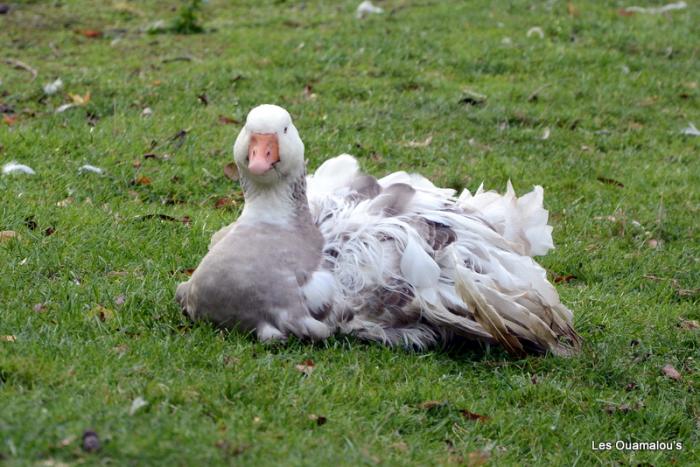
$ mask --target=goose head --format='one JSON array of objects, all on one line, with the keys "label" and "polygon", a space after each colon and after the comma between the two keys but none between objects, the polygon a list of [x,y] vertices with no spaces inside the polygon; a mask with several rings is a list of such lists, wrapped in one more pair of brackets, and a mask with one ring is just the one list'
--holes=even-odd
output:
[{"label": "goose head", "polygon": [[288,112],[280,106],[265,104],[254,108],[249,112],[244,126],[237,138],[234,145],[234,158],[241,175],[256,185],[269,185],[274,184],[282,179],[295,178],[304,175],[304,146]]}]

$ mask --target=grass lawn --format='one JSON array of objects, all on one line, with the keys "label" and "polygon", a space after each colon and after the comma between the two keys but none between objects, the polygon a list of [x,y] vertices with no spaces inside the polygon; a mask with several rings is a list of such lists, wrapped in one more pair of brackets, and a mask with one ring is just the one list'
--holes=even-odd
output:
[{"label": "grass lawn", "polygon": [[[692,328],[700,318],[700,137],[680,134],[692,121],[700,127],[700,10],[697,4],[665,14],[619,14],[624,1],[383,1],[384,14],[357,20],[356,1],[209,1],[199,15],[205,34],[145,34],[146,27],[161,18],[169,25],[182,3],[161,1],[14,1],[0,22],[0,164],[14,160],[32,166],[37,175],[0,176],[0,231],[15,231],[0,238],[0,464],[134,464],[358,465],[363,464],[576,465],[602,464],[687,465],[700,463],[700,330]],[[243,206],[239,186],[223,173],[235,137],[248,110],[259,103],[276,103],[289,109],[305,143],[310,170],[326,158],[348,151],[374,176],[401,169],[420,172],[443,186],[503,189],[510,178],[519,194],[543,184],[557,249],[541,260],[574,316],[585,347],[579,357],[511,359],[503,351],[411,353],[338,337],[318,346],[301,343],[269,348],[247,336],[187,323],[173,300],[175,287],[203,256],[213,231],[234,220]],[[593,450],[592,443],[680,441],[681,450]],[[102,449],[88,453],[81,445],[85,430],[96,432]],[[47,97],[41,87],[59,77],[65,86]],[[78,173],[83,163],[102,167],[105,174]],[[669,363],[681,374],[677,380],[661,371]],[[296,367],[310,359],[314,365],[307,375]],[[57,114],[60,104],[84,103]],[[33,76],[13,59],[39,72]]]}]

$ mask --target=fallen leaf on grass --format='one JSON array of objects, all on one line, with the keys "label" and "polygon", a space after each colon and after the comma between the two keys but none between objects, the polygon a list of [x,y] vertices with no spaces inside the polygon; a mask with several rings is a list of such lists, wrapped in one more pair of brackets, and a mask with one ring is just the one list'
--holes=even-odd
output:
[{"label": "fallen leaf on grass", "polygon": [[308,376],[314,371],[315,365],[313,361],[314,360],[308,359],[299,364],[295,365],[295,369],[300,372],[307,376]]},{"label": "fallen leaf on grass", "polygon": [[4,336],[0,336],[0,341],[9,342],[16,342],[16,336],[12,335],[2,335]]},{"label": "fallen leaf on grass", "polygon": [[101,305],[97,305],[91,309],[88,313],[88,317],[95,318],[99,319],[101,322],[105,322],[109,321],[114,318],[114,311],[105,307]]},{"label": "fallen leaf on grass", "polygon": [[625,185],[623,183],[611,178],[600,176],[596,178],[598,179],[597,180],[603,183],[604,183],[616,186],[620,188],[624,188]]},{"label": "fallen leaf on grass", "polygon": [[215,203],[215,208],[217,209],[229,207],[234,206],[236,205],[236,201],[231,198],[227,197],[221,197],[223,198],[218,198]]},{"label": "fallen leaf on grass", "polygon": [[674,380],[679,381],[683,378],[682,377],[680,373],[670,364],[667,364],[662,367],[662,371],[665,376]]},{"label": "fallen leaf on grass", "polygon": [[101,448],[101,444],[97,433],[91,430],[86,430],[83,434],[82,448],[84,452],[93,453],[99,451]]},{"label": "fallen leaf on grass", "polygon": [[141,185],[143,186],[150,185],[152,182],[150,178],[142,175],[137,177],[130,183],[133,185]]},{"label": "fallen leaf on grass", "polygon": [[49,226],[43,231],[43,235],[47,237],[53,235],[55,232],[55,228],[51,226]]},{"label": "fallen leaf on grass", "polygon": [[75,32],[87,38],[99,38],[103,36],[103,35],[102,31],[94,29],[80,29],[82,30],[78,30]]},{"label": "fallen leaf on grass", "polygon": [[181,273],[190,276],[193,274],[196,269],[197,268],[182,268],[175,271],[173,272],[176,273]]},{"label": "fallen leaf on grass", "polygon": [[554,281],[556,283],[567,283],[573,280],[577,279],[577,276],[570,274],[566,275],[560,276],[555,276]]},{"label": "fallen leaf on grass", "polygon": [[699,322],[695,320],[690,320],[682,319],[679,325],[682,329],[689,330],[700,329],[700,322]]},{"label": "fallen leaf on grass", "polygon": [[470,467],[479,467],[486,464],[490,458],[490,453],[482,450],[479,450],[468,453],[467,466]]},{"label": "fallen leaf on grass", "polygon": [[148,402],[140,396],[133,400],[130,406],[129,413],[130,416],[132,416],[142,408],[148,405]]},{"label": "fallen leaf on grass", "polygon": [[418,408],[425,410],[431,410],[437,408],[443,407],[447,405],[447,401],[429,400],[423,402],[418,405]]},{"label": "fallen leaf on grass", "polygon": [[9,126],[13,126],[17,119],[17,117],[16,115],[8,114],[3,114],[3,122]]},{"label": "fallen leaf on grass", "polygon": [[426,147],[430,145],[433,139],[432,134],[425,139],[426,140],[420,141],[413,140],[403,144],[403,146],[413,148],[417,148]]},{"label": "fallen leaf on grass", "polygon": [[460,409],[460,414],[467,419],[482,422],[486,422],[490,420],[490,417],[474,413],[466,409]]},{"label": "fallen leaf on grass", "polygon": [[208,97],[205,93],[200,93],[202,94],[197,95],[197,99],[205,106],[208,106],[209,102],[209,98]]},{"label": "fallen leaf on grass", "polygon": [[17,238],[18,238],[18,236],[17,232],[11,230],[7,230],[5,231],[0,231],[0,242],[2,242]]},{"label": "fallen leaf on grass", "polygon": [[310,420],[315,422],[317,426],[321,426],[325,424],[327,422],[327,418],[324,416],[322,416],[314,414],[311,414],[308,416],[309,420]]},{"label": "fallen leaf on grass", "polygon": [[88,91],[85,95],[73,94],[69,94],[69,96],[73,102],[74,105],[78,106],[82,106],[86,105],[90,102],[91,98],[91,93]]},{"label": "fallen leaf on grass", "polygon": [[237,166],[235,162],[230,162],[224,166],[223,171],[226,177],[234,181],[238,181],[239,179],[239,175]]},{"label": "fallen leaf on grass", "polygon": [[15,173],[19,173],[31,175],[34,175],[36,172],[29,166],[12,161],[3,165],[2,170],[3,175],[6,175]]},{"label": "fallen leaf on grass", "polygon": [[228,117],[224,115],[219,115],[218,118],[218,122],[222,124],[228,125],[233,124],[240,124],[240,121],[234,118]]}]

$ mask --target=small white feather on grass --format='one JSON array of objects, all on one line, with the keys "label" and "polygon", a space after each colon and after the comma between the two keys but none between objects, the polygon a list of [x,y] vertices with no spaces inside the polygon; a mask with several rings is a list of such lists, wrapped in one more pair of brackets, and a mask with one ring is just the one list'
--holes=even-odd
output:
[{"label": "small white feather on grass", "polygon": [[30,167],[26,165],[17,163],[16,161],[12,161],[3,165],[2,170],[3,175],[7,175],[17,173],[33,175],[37,173]]},{"label": "small white feather on grass", "polygon": [[365,0],[359,5],[356,11],[356,18],[360,19],[364,18],[369,15],[374,14],[379,14],[383,13],[383,9],[374,5],[371,1]]},{"label": "small white feather on grass", "polygon": [[700,136],[700,129],[699,131],[692,122],[687,125],[689,126],[680,131],[682,134],[690,136]]},{"label": "small white feather on grass", "polygon": [[50,96],[54,94],[63,88],[63,81],[59,78],[54,81],[43,86],[43,90],[45,94]]},{"label": "small white feather on grass", "polygon": [[103,174],[104,170],[103,169],[89,164],[85,164],[78,169],[79,173],[84,173],[89,172],[99,174]]}]

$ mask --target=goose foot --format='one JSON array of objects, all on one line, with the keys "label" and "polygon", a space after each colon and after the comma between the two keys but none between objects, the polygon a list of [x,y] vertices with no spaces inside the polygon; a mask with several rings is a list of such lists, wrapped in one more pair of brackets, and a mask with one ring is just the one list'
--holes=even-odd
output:
[{"label": "goose foot", "polygon": [[262,342],[270,343],[277,342],[282,342],[286,340],[286,337],[280,330],[268,323],[262,323],[258,325],[256,332],[258,339]]}]

